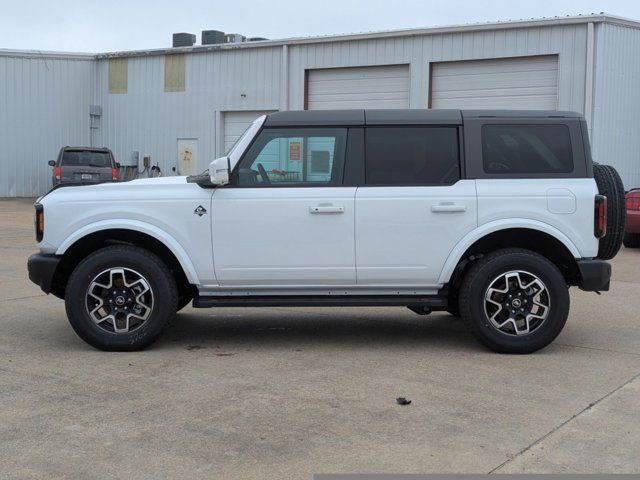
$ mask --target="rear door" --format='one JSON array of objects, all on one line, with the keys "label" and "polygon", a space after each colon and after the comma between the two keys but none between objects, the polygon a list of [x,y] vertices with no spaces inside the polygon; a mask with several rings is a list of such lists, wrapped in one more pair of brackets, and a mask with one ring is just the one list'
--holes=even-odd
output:
[{"label": "rear door", "polygon": [[359,285],[416,286],[436,285],[443,266],[451,250],[460,239],[477,226],[477,200],[474,180],[461,180],[459,137],[459,127],[452,126],[367,126],[365,136],[365,185],[359,188],[356,195],[356,251],[357,281]]},{"label": "rear door", "polygon": [[287,286],[293,289],[355,284],[354,221],[356,187],[342,186],[343,170],[347,139],[347,128],[264,128],[240,161],[229,185],[215,190],[212,202],[212,230],[215,271],[219,284],[226,286]]}]

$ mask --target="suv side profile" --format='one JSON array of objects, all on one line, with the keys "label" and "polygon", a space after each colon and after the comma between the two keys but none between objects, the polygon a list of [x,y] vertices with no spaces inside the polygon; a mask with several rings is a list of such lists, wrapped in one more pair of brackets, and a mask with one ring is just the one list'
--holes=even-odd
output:
[{"label": "suv side profile", "polygon": [[53,167],[52,178],[52,183],[54,187],[63,183],[95,183],[116,181],[118,178],[118,171],[119,165],[115,160],[111,151],[106,148],[80,147],[71,147],[67,146],[62,148],[59,153],[57,160],[52,160],[48,162],[49,166]]},{"label": "suv side profile", "polygon": [[624,189],[614,168],[592,163],[585,121],[579,113],[552,111],[344,110],[279,112],[256,119],[225,157],[213,160],[207,173],[196,176],[137,180],[125,183],[56,189],[37,201],[35,222],[40,251],[28,260],[29,277],[45,291],[64,299],[71,326],[87,343],[104,350],[137,350],[152,344],[179,310],[192,301],[195,308],[226,306],[405,306],[422,315],[441,309],[462,317],[479,340],[497,353],[530,353],[548,345],[561,331],[569,315],[569,285],[589,291],[608,291],[612,269],[607,261],[619,251],[624,228]]}]

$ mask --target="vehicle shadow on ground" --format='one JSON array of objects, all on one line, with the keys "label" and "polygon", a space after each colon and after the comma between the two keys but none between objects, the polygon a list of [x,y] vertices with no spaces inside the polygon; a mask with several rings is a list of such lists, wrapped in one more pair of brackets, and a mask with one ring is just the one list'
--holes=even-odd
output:
[{"label": "vehicle shadow on ground", "polygon": [[365,313],[319,313],[271,312],[239,311],[204,315],[188,311],[181,313],[153,348],[182,347],[192,350],[204,348],[275,347],[296,347],[302,345],[343,346],[408,346],[457,348],[467,350],[486,350],[475,341],[460,319],[447,314],[440,313],[427,316],[386,314],[369,316]]}]

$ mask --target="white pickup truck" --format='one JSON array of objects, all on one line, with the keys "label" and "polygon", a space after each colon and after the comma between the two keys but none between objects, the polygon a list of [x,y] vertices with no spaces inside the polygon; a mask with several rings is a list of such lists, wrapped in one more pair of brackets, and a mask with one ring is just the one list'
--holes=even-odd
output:
[{"label": "white pickup truck", "polygon": [[462,317],[481,342],[497,352],[528,353],[546,346],[558,335],[568,318],[570,285],[590,291],[608,291],[611,269],[606,261],[618,252],[624,230],[624,190],[614,168],[592,164],[585,119],[573,112],[422,110],[283,111],[256,119],[225,157],[214,160],[204,175],[139,180],[123,183],[55,188],[35,204],[35,222],[39,251],[28,260],[29,277],[45,291],[64,299],[71,326],[87,343],[104,350],[135,350],[151,345],[180,309],[192,301],[194,307],[243,306],[405,306],[422,315],[440,309]]}]

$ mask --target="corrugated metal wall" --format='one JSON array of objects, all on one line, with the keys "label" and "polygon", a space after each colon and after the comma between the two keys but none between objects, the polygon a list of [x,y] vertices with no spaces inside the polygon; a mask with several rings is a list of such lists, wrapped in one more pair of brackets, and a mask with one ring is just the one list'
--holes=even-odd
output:
[{"label": "corrugated metal wall", "polygon": [[289,104],[291,109],[302,109],[304,98],[304,69],[374,65],[409,64],[411,74],[409,108],[427,108],[429,92],[429,62],[436,62],[558,54],[559,58],[558,85],[559,96],[558,109],[584,111],[585,64],[587,25],[582,23],[577,25],[551,26],[427,35],[385,39],[377,39],[298,45],[290,45],[289,88],[290,97]]},{"label": "corrugated metal wall", "polygon": [[[409,103],[410,108],[427,108],[429,92],[429,64],[433,62],[546,55],[558,55],[558,109],[582,112],[584,108],[587,46],[587,23],[577,23],[409,36],[306,43],[217,50],[188,54],[186,58],[186,87],[184,92],[164,92],[164,57],[160,55],[129,56],[127,94],[108,94],[108,60],[74,57],[0,54],[0,196],[28,196],[44,193],[50,185],[50,169],[46,164],[63,144],[90,144],[88,108],[91,103],[102,106],[102,116],[93,135],[94,143],[111,148],[120,162],[129,164],[132,151],[138,151],[141,158],[147,154],[168,175],[177,163],[177,138],[198,138],[198,167],[204,169],[209,162],[224,150],[222,121],[226,112],[304,108],[305,70],[340,67],[407,64],[410,70]],[[627,183],[640,183],[640,148],[634,130],[640,110],[637,88],[639,72],[637,30],[597,23],[597,52],[593,120],[594,153],[602,160],[609,160],[621,169]]]},{"label": "corrugated metal wall", "polygon": [[598,24],[596,34],[595,83],[594,88],[592,130],[592,143],[594,160],[615,166],[623,179],[626,188],[640,187],[640,29],[610,24]]},{"label": "corrugated metal wall", "polygon": [[50,188],[52,169],[47,165],[47,161],[56,158],[61,146],[74,144],[83,145],[89,143],[89,107],[94,86],[95,61],[90,57],[28,54],[16,55],[0,51],[0,197],[27,197],[42,194]]},{"label": "corrugated metal wall", "polygon": [[98,60],[98,82],[96,102],[103,106],[103,119],[100,131],[103,146],[111,148],[118,161],[124,164],[130,160],[132,151],[139,151],[141,157],[150,155],[152,165],[158,163],[165,175],[173,174],[172,168],[177,165],[177,138],[198,138],[198,166],[203,170],[217,155],[216,140],[222,112],[245,110],[279,110],[281,67],[281,47],[241,49],[186,55],[186,86],[184,92],[164,92],[164,56],[129,57],[128,94],[109,94],[107,89],[108,73],[108,60]]},{"label": "corrugated metal wall", "polygon": [[[194,53],[187,56],[185,92],[164,93],[164,58],[160,56],[129,57],[128,94],[109,94],[107,90],[108,62],[105,58],[98,61],[98,82],[96,103],[103,105],[102,142],[112,149],[120,162],[127,162],[133,150],[140,151],[140,156],[151,155],[153,165],[158,162],[164,173],[169,175],[177,160],[176,138],[182,137],[199,138],[199,168],[203,169],[224,150],[221,135],[223,113],[227,111],[258,110],[276,110],[287,104],[289,109],[302,109],[304,105],[304,85],[305,69],[357,66],[409,64],[410,68],[409,104],[411,108],[427,108],[429,86],[429,62],[486,58],[557,54],[560,59],[558,77],[559,109],[583,111],[584,105],[586,38],[586,24],[571,25],[392,38],[289,45],[287,65],[282,65],[283,47],[267,47]],[[288,71],[287,83],[282,82],[282,71]]]}]

